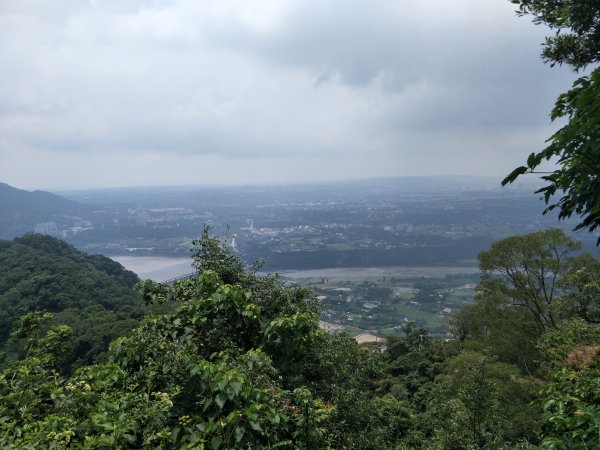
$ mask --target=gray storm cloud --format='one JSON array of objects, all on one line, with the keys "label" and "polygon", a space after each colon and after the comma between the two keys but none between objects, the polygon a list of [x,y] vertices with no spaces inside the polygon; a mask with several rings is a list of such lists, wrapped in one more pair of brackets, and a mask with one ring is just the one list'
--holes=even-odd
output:
[{"label": "gray storm cloud", "polygon": [[[0,7],[0,65],[0,158],[0,180],[24,187],[65,187],[146,184],[235,183],[302,181],[411,174],[476,173],[501,176],[531,151],[539,148],[552,131],[547,117],[556,96],[569,87],[573,73],[543,66],[538,56],[545,30],[515,16],[509,1],[485,2],[478,0],[401,2],[384,0],[373,2],[331,0],[317,1],[153,1],[137,2],[96,0],[87,2],[6,1]],[[206,168],[202,178],[189,166]],[[36,162],[44,162],[46,170],[34,168]]]}]

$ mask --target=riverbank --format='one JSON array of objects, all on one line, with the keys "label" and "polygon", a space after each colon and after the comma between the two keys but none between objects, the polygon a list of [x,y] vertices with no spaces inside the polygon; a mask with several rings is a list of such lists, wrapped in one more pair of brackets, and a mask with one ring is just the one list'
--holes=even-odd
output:
[{"label": "riverbank", "polygon": [[[448,275],[469,274],[478,273],[479,269],[475,266],[440,266],[426,267],[393,266],[389,267],[326,268],[302,270],[288,270],[277,272],[282,278],[293,280],[306,280],[315,279],[344,280],[378,278],[384,277],[393,278],[415,278],[419,277],[432,278],[440,278]],[[185,257],[147,256],[118,255],[110,257],[138,275],[141,279],[151,279],[159,282],[185,275],[193,272],[192,259]]]}]

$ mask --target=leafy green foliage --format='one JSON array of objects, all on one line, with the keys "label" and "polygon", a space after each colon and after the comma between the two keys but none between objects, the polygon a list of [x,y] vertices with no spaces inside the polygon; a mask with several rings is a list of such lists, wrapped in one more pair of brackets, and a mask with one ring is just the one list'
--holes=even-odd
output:
[{"label": "leafy green foliage", "polygon": [[[148,307],[161,304],[167,313],[146,316],[133,331],[114,340],[102,364],[88,365],[69,371],[62,370],[65,355],[69,354],[72,328],[56,324],[50,312],[33,311],[21,317],[12,339],[22,339],[24,359],[11,361],[0,374],[0,446],[8,448],[190,448],[209,449],[242,448],[446,449],[549,448],[593,448],[598,429],[600,331],[581,311],[581,304],[590,318],[595,314],[597,262],[588,255],[571,257],[578,244],[555,230],[501,240],[480,258],[484,275],[476,304],[462,311],[454,323],[455,341],[436,340],[409,321],[403,326],[404,335],[387,338],[385,345],[361,346],[343,334],[329,334],[318,327],[318,306],[310,291],[272,277],[260,277],[207,231],[196,244],[203,251],[196,254],[197,275],[168,285],[145,280],[136,285]],[[541,325],[530,309],[517,302],[539,300],[555,319]]]},{"label": "leafy green foliage", "polygon": [[[541,178],[549,183],[535,192],[542,194],[547,206],[544,213],[557,209],[562,220],[576,214],[582,218],[576,229],[586,228],[593,232],[600,224],[600,130],[600,68],[595,68],[590,74],[576,80],[571,90],[559,96],[551,115],[552,120],[567,118],[569,122],[550,137],[548,146],[540,152],[531,153],[525,166],[517,167],[502,182],[502,186],[513,182],[521,175],[535,172],[543,161],[554,160],[559,167]],[[510,0],[519,6],[520,14],[533,14],[535,22],[548,25],[557,32],[546,40],[543,56],[546,61],[562,64],[566,63],[576,70],[600,62],[600,4],[585,0]],[[600,237],[597,242],[600,246]],[[553,200],[557,195],[559,199]]]},{"label": "leafy green foliage", "polygon": [[[557,290],[556,282],[564,275],[568,268],[568,257],[582,245],[567,236],[559,229],[551,229],[520,236],[513,236],[493,243],[490,250],[482,252],[478,255],[479,265],[482,272],[482,280],[479,290],[484,295],[489,291],[499,296],[499,301],[511,306],[525,309],[536,326],[542,331],[547,328],[557,326],[559,318],[556,304]],[[497,272],[502,278],[494,277]]]},{"label": "leafy green foliage", "polygon": [[[600,104],[600,69],[595,69],[590,75],[577,80],[570,91],[559,96],[552,114],[552,120],[565,117],[570,120],[549,139],[550,145],[540,152],[530,155],[527,167],[520,167],[503,180],[503,185],[512,182],[520,175],[529,171],[533,171],[545,160],[556,159],[559,168],[541,178],[549,183],[536,192],[542,194],[545,201],[549,205],[544,212],[558,209],[560,218],[567,218],[575,214],[583,218],[575,229],[587,228],[593,232],[600,224],[600,201],[598,194],[600,187]],[[552,204],[551,199],[557,195],[561,197]]]},{"label": "leafy green foliage", "polygon": [[563,368],[569,360],[569,355],[573,356],[577,356],[577,352],[573,353],[574,349],[587,348],[591,348],[600,343],[600,328],[585,322],[580,319],[576,318],[558,328],[549,330],[543,335],[538,344],[543,358],[544,367],[547,371],[552,372]]},{"label": "leafy green foliage", "polygon": [[528,312],[518,307],[507,307],[505,298],[490,290],[480,292],[476,297],[474,304],[466,306],[452,318],[452,327],[465,349],[488,353],[503,362],[516,365],[524,371],[529,372],[535,371],[539,364],[540,356],[537,344],[540,334],[540,330],[533,322]]},{"label": "leafy green foliage", "polygon": [[424,331],[409,325],[405,331],[405,336],[389,339],[386,351],[389,361],[388,376],[379,382],[379,391],[386,391],[400,402],[405,412],[402,432],[396,437],[402,448],[445,449],[484,448],[508,448],[519,443],[536,443],[539,427],[540,407],[531,403],[536,397],[537,387],[534,381],[521,374],[518,367],[497,360],[480,352],[461,350],[458,341],[448,342],[432,340]]},{"label": "leafy green foliage", "polygon": [[[480,263],[483,275],[474,304],[463,309],[454,319],[454,331],[469,351],[448,360],[448,366],[455,369],[435,381],[451,380],[455,373],[460,381],[467,380],[471,375],[461,373],[466,368],[477,367],[470,363],[453,364],[453,360],[458,362],[469,353],[485,355],[489,362],[485,364],[501,371],[494,374],[488,373],[462,393],[470,395],[463,399],[460,391],[449,400],[440,404],[440,408],[455,408],[454,416],[461,419],[454,428],[440,430],[446,442],[455,442],[482,447],[494,442],[491,449],[503,442],[516,442],[523,439],[536,444],[538,435],[544,448],[596,448],[598,440],[598,353],[600,349],[600,331],[595,323],[599,298],[595,282],[599,263],[589,255],[571,256],[578,245],[556,229],[527,235],[511,237],[493,244],[491,250],[480,255]],[[469,437],[460,436],[466,422],[474,430]],[[545,379],[549,380],[535,397],[536,385]],[[485,385],[490,395],[481,397],[478,388]],[[484,413],[488,414],[494,427],[487,429]],[[515,399],[527,399],[531,403],[521,404]],[[446,394],[452,390],[447,386],[440,391]],[[493,384],[496,377],[502,378],[500,384]],[[430,405],[428,412],[437,410]],[[474,409],[480,402],[483,407]],[[502,387],[498,392],[493,386]],[[480,419],[475,420],[475,411]]]},{"label": "leafy green foliage", "polygon": [[[394,399],[373,397],[374,378],[380,374],[379,354],[360,351],[354,341],[344,336],[332,336],[319,329],[315,303],[304,289],[285,285],[276,277],[259,278],[254,272],[237,273],[236,258],[230,258],[236,270],[229,272],[237,284],[224,283],[216,272],[206,267],[196,277],[167,286],[146,281],[139,284],[143,299],[149,303],[175,302],[173,313],[146,317],[130,335],[116,339],[111,345],[106,364],[82,367],[66,379],[58,373],[56,363],[65,347],[58,345],[58,338],[67,337],[68,327],[53,328],[42,336],[43,322],[51,319],[46,313],[24,316],[19,336],[29,339],[27,359],[15,362],[0,375],[0,446],[23,448],[105,447],[136,448],[325,448],[331,445],[347,448],[389,448],[403,427],[396,418],[374,411],[402,411],[401,406]],[[219,251],[226,250],[215,238],[205,235],[207,247],[215,243]],[[363,433],[357,424],[376,424],[372,433]],[[41,358],[36,349],[48,350],[49,358]],[[211,252],[205,261],[215,261]]]},{"label": "leafy green foliage", "polygon": [[543,56],[544,60],[553,64],[566,64],[577,70],[596,62],[600,61],[600,5],[596,2],[585,0],[511,0],[512,3],[519,5],[519,15],[532,15],[536,24],[545,24],[555,31],[555,35],[547,38],[544,45]]},{"label": "leafy green foliage", "polygon": [[544,438],[541,447],[555,449],[582,449],[597,448],[600,436],[600,369],[585,369],[577,371],[563,369],[553,375],[550,382],[544,388],[541,393],[546,399],[544,406]]},{"label": "leafy green foliage", "polygon": [[[243,260],[227,248],[224,240],[210,236],[210,227],[205,225],[202,231],[201,237],[192,241],[192,255],[194,259],[194,267],[199,272],[206,270],[213,270],[224,283],[231,284],[235,284],[247,275],[253,276],[246,272],[246,266]],[[227,239],[227,235],[223,238]]]},{"label": "leafy green foliage", "polygon": [[384,392],[388,392],[400,400],[408,400],[416,410],[423,410],[425,406],[422,394],[428,390],[430,383],[443,371],[443,363],[447,357],[457,352],[457,347],[438,341],[434,341],[424,329],[416,327],[413,322],[407,322],[403,328],[404,336],[392,336],[387,339],[386,355],[388,359],[387,373],[391,376],[379,382],[379,389]]},{"label": "leafy green foliage", "polygon": [[[323,433],[323,425],[332,407],[314,399],[309,391],[299,386],[291,391],[283,390],[277,379],[279,374],[268,355],[260,350],[259,343],[270,339],[265,332],[269,325],[259,319],[248,292],[237,286],[221,284],[214,272],[206,271],[197,280],[196,291],[203,295],[182,302],[174,314],[150,317],[128,337],[116,339],[109,353],[109,364],[81,368],[68,380],[59,378],[52,367],[41,366],[32,379],[30,366],[39,367],[34,355],[3,374],[2,381],[6,382],[2,406],[4,431],[2,444],[15,447],[72,445],[93,448],[98,446],[137,447],[141,446],[226,448],[251,446],[268,447],[278,442],[295,441],[298,448],[313,448]],[[19,391],[35,398],[27,400],[31,412],[25,415],[18,410],[8,411],[17,401],[11,393],[19,376],[24,379]],[[237,339],[218,341],[216,336],[205,341],[207,332],[217,325],[224,325],[219,330],[222,334],[240,332]],[[315,322],[310,332],[318,332]]]},{"label": "leafy green foliage", "polygon": [[525,371],[534,372],[540,365],[543,356],[540,352],[540,338],[562,328],[569,320],[577,318],[587,320],[596,317],[600,297],[596,296],[595,279],[599,264],[590,254],[573,255],[580,245],[556,228],[521,236],[513,236],[494,243],[489,251],[483,252],[479,255],[482,278],[473,304],[462,309],[453,317],[453,330],[469,349],[489,352],[503,362],[515,364]]},{"label": "leafy green foliage", "polygon": [[551,371],[549,381],[540,392],[543,406],[543,447],[555,449],[576,449],[597,448],[600,436],[600,329],[595,325],[591,325],[579,320],[575,320],[560,329],[553,330],[544,336],[541,344],[546,360],[546,364]]},{"label": "leafy green foliage", "polygon": [[559,287],[562,291],[560,306],[563,310],[563,316],[574,317],[578,317],[589,323],[600,324],[600,262],[587,253],[577,258],[574,258],[571,262],[569,270],[559,282]]},{"label": "leafy green foliage", "polygon": [[518,374],[518,370],[513,366],[491,361],[483,355],[473,352],[465,352],[448,360],[445,371],[431,385],[426,397],[426,408],[415,417],[411,433],[404,440],[410,448],[460,449],[467,448],[508,448],[520,442],[535,443],[539,412],[529,405],[530,401],[535,398],[536,389],[534,385]]}]

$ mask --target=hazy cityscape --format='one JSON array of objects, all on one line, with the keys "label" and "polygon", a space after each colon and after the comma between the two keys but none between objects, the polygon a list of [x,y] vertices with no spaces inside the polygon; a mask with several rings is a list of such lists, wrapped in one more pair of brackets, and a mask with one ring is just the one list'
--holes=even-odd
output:
[{"label": "hazy cityscape", "polygon": [[[477,253],[499,238],[556,226],[571,230],[575,222],[558,222],[554,214],[542,215],[543,204],[533,192],[533,184],[501,189],[497,180],[457,177],[373,179],[369,181],[292,186],[232,188],[140,188],[61,192],[62,196],[73,202],[68,214],[58,210],[49,215],[48,221],[33,223],[32,230],[60,237],[82,249],[109,255],[168,256],[189,256],[190,241],[197,237],[205,224],[214,228],[214,232],[227,237],[229,244],[249,262],[264,258],[268,269],[305,269],[335,267],[367,267],[372,266],[474,264]],[[595,252],[596,233],[579,232],[576,236]]]},{"label": "hazy cityscape", "polygon": [[[380,334],[399,333],[403,322],[410,320],[430,330],[435,336],[442,337],[449,333],[447,320],[452,313],[473,300],[474,286],[478,281],[477,254],[495,241],[511,235],[524,234],[559,225],[568,231],[575,225],[571,222],[557,222],[555,215],[540,215],[543,203],[533,194],[534,185],[528,183],[501,189],[494,178],[438,177],[403,177],[362,181],[272,187],[212,187],[140,188],[61,192],[54,200],[65,203],[49,212],[41,222],[37,215],[25,230],[61,238],[87,253],[100,253],[111,257],[144,278],[166,281],[192,273],[190,247],[206,225],[249,264],[259,260],[263,261],[262,271],[279,273],[285,279],[312,287],[321,303],[321,320],[355,334],[365,330]],[[580,232],[576,235],[590,252],[598,254],[595,244],[597,233]],[[13,214],[21,224],[26,214]]]}]

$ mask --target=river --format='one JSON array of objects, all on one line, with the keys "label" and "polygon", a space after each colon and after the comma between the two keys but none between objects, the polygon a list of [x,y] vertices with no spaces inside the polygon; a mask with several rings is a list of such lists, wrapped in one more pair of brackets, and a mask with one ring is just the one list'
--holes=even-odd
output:
[{"label": "river", "polygon": [[278,272],[281,277],[295,280],[317,278],[327,278],[331,280],[341,280],[362,279],[386,277],[391,278],[411,278],[420,277],[433,278],[442,277],[446,275],[471,274],[480,272],[477,266],[429,266],[425,267],[401,266],[390,266],[388,267],[346,268],[330,268],[303,270],[285,271]]},{"label": "river", "polygon": [[195,270],[192,267],[192,259],[187,257],[171,257],[149,256],[141,256],[123,255],[121,256],[110,256],[114,261],[118,262],[127,269],[135,273],[142,279],[150,279],[158,282],[162,282],[174,278],[191,273]]},{"label": "river", "polygon": [[[442,277],[446,275],[479,273],[477,266],[434,266],[424,267],[394,266],[392,267],[348,268],[329,268],[302,270],[285,270],[278,273],[284,278],[295,280],[316,278],[341,279],[359,279],[385,277],[407,278],[420,277]],[[191,258],[179,257],[140,256],[123,255],[110,257],[138,275],[142,279],[150,279],[160,282],[194,272]]]}]

